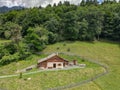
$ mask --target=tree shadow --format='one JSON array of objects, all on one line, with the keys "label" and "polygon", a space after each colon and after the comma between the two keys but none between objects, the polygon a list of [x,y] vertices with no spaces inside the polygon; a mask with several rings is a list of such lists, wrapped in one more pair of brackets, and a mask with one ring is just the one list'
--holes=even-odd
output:
[{"label": "tree shadow", "polygon": [[120,41],[116,41],[104,40],[100,40],[100,42],[103,42],[111,44],[115,44],[116,46],[116,43],[119,47],[120,49]]},{"label": "tree shadow", "polygon": [[96,44],[97,42],[106,43],[113,45],[117,45],[120,49],[120,41],[116,41],[104,40],[101,40],[97,41],[82,41],[90,44]]},{"label": "tree shadow", "polygon": [[[102,40],[89,41],[81,41],[79,42],[83,42],[91,44],[96,44],[98,42],[108,43],[109,44],[118,45],[119,49],[120,47],[120,41],[113,41],[101,39]],[[77,41],[78,40],[74,41],[65,41],[62,43],[67,44],[71,44]]]}]

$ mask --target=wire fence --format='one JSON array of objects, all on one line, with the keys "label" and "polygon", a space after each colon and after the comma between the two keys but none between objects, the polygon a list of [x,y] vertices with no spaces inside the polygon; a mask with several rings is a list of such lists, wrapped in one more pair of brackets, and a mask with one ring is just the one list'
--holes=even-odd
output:
[{"label": "wire fence", "polygon": [[[101,63],[96,60],[89,59],[85,57],[82,57],[82,56],[71,53],[64,52],[64,54],[63,52],[59,52],[59,54],[63,54],[74,56],[80,57],[80,58],[90,62],[95,63],[103,67],[105,70],[103,73],[97,75],[86,80],[82,81],[76,83],[63,86],[56,87],[54,88],[50,88],[46,90],[59,90],[68,89],[76,86],[80,86],[84,84],[88,83],[97,79],[98,78],[99,78],[109,73],[108,67],[105,65]],[[44,53],[47,54],[51,54],[49,53]],[[57,53],[58,53],[58,52],[57,51]]]}]

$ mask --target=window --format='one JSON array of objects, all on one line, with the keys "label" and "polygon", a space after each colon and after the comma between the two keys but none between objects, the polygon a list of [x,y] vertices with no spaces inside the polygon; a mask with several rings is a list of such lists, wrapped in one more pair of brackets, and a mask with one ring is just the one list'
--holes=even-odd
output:
[{"label": "window", "polygon": [[61,64],[58,64],[58,66],[61,66]]}]

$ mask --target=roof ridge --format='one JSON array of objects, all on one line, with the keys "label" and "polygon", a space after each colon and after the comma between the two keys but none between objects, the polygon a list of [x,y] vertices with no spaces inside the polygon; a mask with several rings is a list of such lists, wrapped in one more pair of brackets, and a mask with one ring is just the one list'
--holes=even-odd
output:
[{"label": "roof ridge", "polygon": [[55,53],[52,54],[46,57],[39,60],[38,59],[38,63],[42,62],[56,55],[58,55],[58,52],[57,54]]}]

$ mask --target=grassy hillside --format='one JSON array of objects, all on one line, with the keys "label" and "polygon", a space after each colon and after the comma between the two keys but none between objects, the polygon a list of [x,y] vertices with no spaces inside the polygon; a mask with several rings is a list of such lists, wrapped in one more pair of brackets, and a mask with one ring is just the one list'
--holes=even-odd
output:
[{"label": "grassy hillside", "polygon": [[[0,89],[17,90],[41,90],[45,89],[50,88],[61,86],[67,85],[73,83],[79,82],[95,76],[96,75],[103,72],[105,70],[102,67],[96,64],[86,61],[82,61],[82,59],[78,57],[74,56],[64,55],[65,54],[60,54],[60,56],[66,59],[71,61],[72,60],[78,60],[79,63],[84,63],[88,66],[86,68],[82,69],[75,69],[58,71],[47,71],[31,75],[23,76],[22,80],[21,78],[20,80],[18,75],[18,77],[8,78],[0,79]],[[19,70],[23,69],[29,66],[37,64],[37,61],[41,58],[43,58],[47,56],[48,55],[32,55],[25,60],[22,60],[18,62],[14,62],[10,64],[0,67],[0,76],[12,74],[17,74],[16,71]],[[10,41],[8,41],[2,40],[0,43],[0,44],[5,43]],[[32,79],[30,80],[25,80],[30,77]],[[34,69],[37,70],[39,69]]]},{"label": "grassy hillside", "polygon": [[21,70],[32,65],[36,65],[38,60],[45,57],[47,55],[33,55],[29,57],[25,60],[22,60],[18,62],[14,62],[10,64],[0,67],[0,75],[5,75],[16,74],[17,70]]},{"label": "grassy hillside", "polygon": [[[48,53],[59,52],[67,52],[71,53],[90,59],[96,60],[108,66],[109,68],[109,74],[106,75],[94,81],[84,85],[75,87],[67,90],[119,90],[120,86],[119,87],[120,79],[120,75],[119,77],[120,72],[119,67],[120,69],[120,53],[119,55],[120,49],[120,45],[119,43],[107,42],[93,42],[95,43],[87,42],[81,42],[75,41],[77,42],[63,42],[50,45],[42,52]],[[65,85],[72,83],[78,82],[86,79],[104,71],[103,68],[102,68],[97,65],[90,63],[85,62],[89,66],[83,69],[76,69],[65,71],[57,71],[47,72],[43,72],[36,74],[24,76],[23,77],[22,79],[19,79],[19,77],[10,78],[2,79],[0,81],[0,88],[4,89],[15,90],[41,90],[53,87]],[[43,55],[41,56],[32,56],[25,61],[21,61],[17,63],[13,63],[0,68],[0,75],[14,73],[15,70],[24,68],[25,67],[36,63],[39,58],[46,57]],[[64,55],[62,55],[60,56],[70,60],[77,59],[81,64],[81,59],[80,59],[77,57],[72,57]],[[24,79],[28,78],[29,77],[32,79],[29,81]]]},{"label": "grassy hillside", "polygon": [[[80,86],[76,87],[70,90],[79,90],[77,89],[82,90],[119,90],[120,88],[120,84],[119,86],[120,80],[120,68],[119,70],[120,66],[120,43],[110,42],[108,41],[104,42],[106,41],[103,41],[99,42],[92,42],[94,43],[88,42],[65,42],[59,43],[52,45],[50,45],[46,50],[45,48],[44,52],[67,52],[67,49],[70,48],[70,53],[74,53],[75,54],[80,55],[89,59],[91,59],[99,61],[104,64],[106,64],[109,68],[109,74],[104,76],[105,77],[102,77],[93,82],[87,84],[79,87]],[[57,49],[59,46],[59,50]],[[65,43],[66,45],[66,46],[64,45]]]},{"label": "grassy hillside", "polygon": [[[60,56],[68,60],[74,60],[72,59],[78,60],[79,63],[85,63],[86,65],[86,67],[84,68],[79,68],[67,70],[53,71],[47,71],[25,76],[23,74],[23,78],[21,79],[19,79],[19,76],[17,77],[8,78],[0,79],[0,88],[4,89],[15,90],[45,90],[49,88],[53,88],[55,87],[67,85],[72,83],[76,83],[93,77],[99,74],[104,72],[104,68],[96,64],[86,61],[84,61],[80,58],[75,56],[71,56],[62,54],[60,54]],[[15,62],[8,65],[4,66],[0,68],[0,75],[16,74],[15,73],[16,71],[37,63],[37,60],[46,56],[47,55],[35,55],[33,56],[32,56],[23,61]],[[25,80],[30,77],[32,79],[30,80]],[[34,69],[37,70],[38,72],[38,69]]]},{"label": "grassy hillside", "polygon": [[[18,62],[14,62],[10,64],[0,67],[0,74],[1,76],[4,75],[16,74],[17,70],[21,70],[32,65],[37,65],[38,60],[47,56],[47,54],[44,54],[40,55],[33,55],[29,57],[25,60],[22,60]],[[59,54],[59,56],[66,59],[70,61],[73,60],[77,60],[79,64],[80,63],[83,63],[87,65],[87,68],[95,68],[93,67],[97,68],[95,67],[101,67],[99,65],[86,61],[83,62],[81,58],[80,57],[72,56],[61,54]],[[33,69],[32,71],[39,70],[37,69]]]},{"label": "grassy hillside", "polygon": [[[51,71],[43,72],[31,75],[23,76],[22,80],[21,78],[20,80],[19,77],[9,78],[0,79],[0,88],[4,89],[13,90],[46,90],[46,89],[60,86],[67,85],[71,83],[79,82],[87,79],[91,77],[94,77],[95,75],[100,73],[104,71],[103,70],[101,67],[96,67],[98,68],[92,68],[76,69],[67,70],[57,71]],[[24,80],[28,78],[29,78],[30,76],[31,80]]]}]

